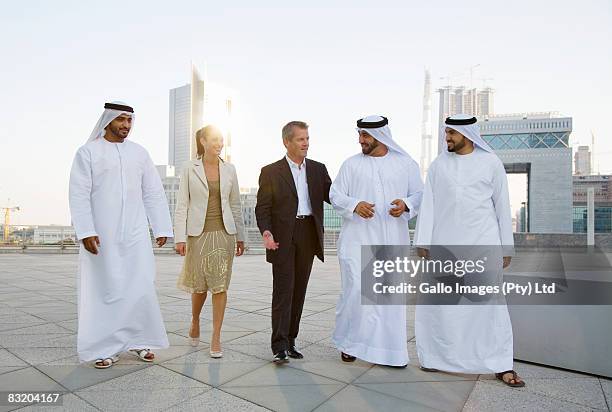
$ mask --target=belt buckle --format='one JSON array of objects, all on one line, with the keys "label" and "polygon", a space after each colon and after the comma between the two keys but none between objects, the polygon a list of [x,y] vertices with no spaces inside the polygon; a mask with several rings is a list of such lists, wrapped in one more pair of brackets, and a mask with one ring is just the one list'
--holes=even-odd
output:
[{"label": "belt buckle", "polygon": [[298,215],[297,214],[296,219],[303,220],[307,218],[307,216],[305,215]]}]

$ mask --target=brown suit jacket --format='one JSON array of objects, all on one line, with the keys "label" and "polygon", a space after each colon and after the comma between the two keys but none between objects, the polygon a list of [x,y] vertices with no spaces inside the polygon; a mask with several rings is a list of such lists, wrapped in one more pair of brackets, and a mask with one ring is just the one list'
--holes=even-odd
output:
[{"label": "brown suit jacket", "polygon": [[[279,248],[275,250],[266,250],[266,256],[268,263],[278,263],[284,259],[292,240],[298,205],[298,197],[292,173],[285,157],[278,161],[262,168],[259,180],[259,187],[255,211],[258,227],[261,233],[268,230],[273,234],[275,241],[279,243]],[[316,226],[318,241],[315,254],[323,262],[323,239],[324,234],[323,223],[323,201],[330,203],[329,196],[331,181],[326,166],[322,163],[306,158],[306,177],[313,216]]]}]

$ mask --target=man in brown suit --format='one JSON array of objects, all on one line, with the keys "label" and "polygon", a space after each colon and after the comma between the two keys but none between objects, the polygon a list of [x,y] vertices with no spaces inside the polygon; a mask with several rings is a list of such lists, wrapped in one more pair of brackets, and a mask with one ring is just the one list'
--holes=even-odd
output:
[{"label": "man in brown suit", "polygon": [[288,363],[288,357],[299,359],[304,357],[294,346],[297,335],[309,277],[315,255],[323,262],[323,202],[329,202],[329,192],[331,180],[324,164],[306,158],[309,145],[308,125],[300,121],[292,121],[282,128],[282,138],[288,154],[282,159],[262,168],[259,180],[259,187],[255,211],[258,227],[263,237],[267,261],[272,264],[273,276],[272,320],[271,346],[275,363]]}]

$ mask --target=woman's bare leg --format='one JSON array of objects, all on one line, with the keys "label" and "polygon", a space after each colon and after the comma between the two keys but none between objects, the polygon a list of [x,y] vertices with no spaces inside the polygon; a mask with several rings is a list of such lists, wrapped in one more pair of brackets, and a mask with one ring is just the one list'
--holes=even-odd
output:
[{"label": "woman's bare leg", "polygon": [[227,294],[225,291],[219,293],[213,294],[212,298],[213,314],[213,332],[211,338],[211,351],[217,352],[221,350],[221,345],[220,341],[221,329],[224,317],[224,313],[226,308],[227,300]]},{"label": "woman's bare leg", "polygon": [[191,325],[189,333],[189,337],[200,337],[200,315],[207,296],[206,292],[203,293],[192,293],[191,297],[192,299],[192,316]]}]

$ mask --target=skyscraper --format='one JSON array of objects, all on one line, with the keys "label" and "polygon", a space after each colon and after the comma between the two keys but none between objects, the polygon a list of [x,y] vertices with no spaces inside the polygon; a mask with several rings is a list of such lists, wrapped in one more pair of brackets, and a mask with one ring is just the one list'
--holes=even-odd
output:
[{"label": "skyscraper", "polygon": [[201,76],[197,68],[192,65],[191,74],[191,83],[174,89],[170,89],[169,124],[169,165],[175,166],[177,175],[181,174],[181,168],[184,162],[197,156],[197,149],[195,139],[196,132],[202,127],[208,125],[214,125],[220,128],[225,138],[222,156],[224,160],[231,161],[231,148],[232,136],[231,132],[233,101],[232,92],[220,85],[209,82],[205,76]]},{"label": "skyscraper", "polygon": [[579,146],[577,150],[574,155],[575,169],[575,175],[590,175],[592,170],[591,163],[591,153],[588,146]]},{"label": "skyscraper", "polygon": [[443,139],[442,130],[445,119],[449,116],[457,114],[467,114],[479,117],[485,117],[493,114],[493,98],[494,90],[488,87],[481,89],[461,87],[446,86],[438,90],[439,96],[439,135],[438,152],[444,149],[442,143]]},{"label": "skyscraper", "polygon": [[203,116],[205,97],[205,82],[200,75],[196,67],[192,65],[191,74],[191,83],[174,89],[170,89],[169,122],[169,157],[168,164],[175,167],[177,175],[180,175],[182,165],[186,161],[196,157],[195,132],[203,126]]},{"label": "skyscraper", "polygon": [[420,162],[421,176],[424,178],[432,160],[432,144],[431,121],[431,82],[429,70],[425,69],[424,91],[423,100],[423,113],[421,129],[422,133],[421,142],[422,143],[421,150],[421,157]]}]

